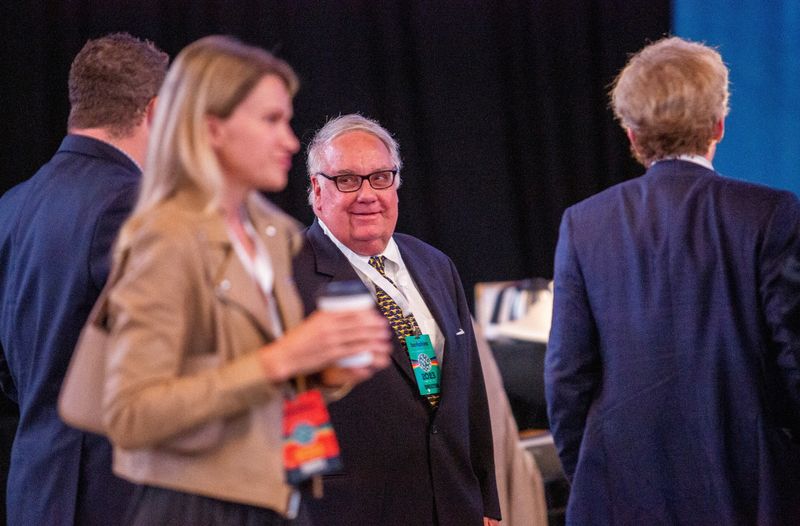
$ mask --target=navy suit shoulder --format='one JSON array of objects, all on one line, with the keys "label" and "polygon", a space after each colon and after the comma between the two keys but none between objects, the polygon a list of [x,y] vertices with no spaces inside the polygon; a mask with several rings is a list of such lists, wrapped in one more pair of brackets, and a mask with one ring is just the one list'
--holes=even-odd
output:
[{"label": "navy suit shoulder", "polygon": [[446,261],[450,263],[451,259],[439,249],[411,235],[400,233],[395,233],[393,237],[402,251],[404,249],[408,251],[413,251],[416,253],[432,260],[442,262]]},{"label": "navy suit shoulder", "polygon": [[6,193],[0,200],[0,332],[9,380],[19,406],[20,419],[13,445],[8,485],[8,519],[11,524],[109,524],[118,522],[131,486],[111,475],[110,446],[104,438],[79,432],[64,425],[56,414],[57,396],[78,335],[108,275],[110,249],[120,227],[134,204],[141,171],[131,159],[109,144],[84,136],[68,135],[50,161],[40,168],[34,176]]},{"label": "navy suit shoulder", "polygon": [[394,237],[403,258],[412,269],[412,273],[421,273],[421,268],[425,268],[428,273],[432,274],[428,278],[436,281],[439,285],[446,286],[451,300],[459,307],[458,316],[461,322],[459,329],[468,330],[464,325],[471,326],[470,315],[467,307],[461,280],[457,270],[451,258],[435,247],[417,238],[406,234],[396,233]]},{"label": "navy suit shoulder", "polygon": [[752,223],[754,219],[762,219],[773,212],[775,207],[798,208],[798,198],[793,193],[750,182],[732,179],[694,163],[678,160],[657,162],[644,175],[612,186],[567,208],[573,220],[596,221],[621,212],[624,207],[642,205],[656,199],[658,204],[674,205],[662,210],[657,210],[652,207],[657,202],[651,202],[648,211],[662,214],[674,212],[674,207],[682,203],[696,204],[713,203],[718,213],[726,215],[726,221],[737,221],[743,224]]}]

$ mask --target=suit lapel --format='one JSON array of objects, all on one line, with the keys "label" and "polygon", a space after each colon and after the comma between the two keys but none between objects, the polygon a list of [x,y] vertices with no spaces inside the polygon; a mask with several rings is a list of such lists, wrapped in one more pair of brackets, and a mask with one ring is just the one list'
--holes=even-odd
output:
[{"label": "suit lapel", "polygon": [[[350,263],[344,255],[323,232],[316,219],[310,228],[309,226],[307,237],[315,255],[317,273],[327,277],[327,282],[360,279]],[[416,385],[416,381],[411,368],[410,360],[407,353],[398,343],[397,338],[393,336],[393,345],[392,358],[398,368],[406,375],[408,379]]]},{"label": "suit lapel", "polygon": [[216,295],[220,300],[243,311],[261,331],[267,337],[274,338],[267,308],[263,296],[237,255],[229,238],[221,217],[214,214],[201,227],[208,244],[210,278]]},{"label": "suit lapel", "polygon": [[448,300],[448,295],[441,282],[434,277],[440,274],[433,269],[414,251],[409,251],[401,237],[395,237],[404,263],[431,314],[445,339],[445,343],[440,368],[444,372],[444,364],[448,356],[447,348],[449,343],[454,341],[454,335],[447,332],[449,328],[453,328],[452,318],[456,316],[446,307],[453,304],[453,300]]},{"label": "suit lapel", "polygon": [[328,281],[334,281],[360,279],[345,256],[341,252],[324,233],[317,220],[315,219],[313,224],[308,228],[307,238],[315,256],[315,270],[319,275],[329,277]]},{"label": "suit lapel", "polygon": [[[276,337],[272,318],[261,290],[237,255],[230,239],[221,212],[208,210],[208,197],[197,188],[187,185],[177,191],[175,198],[183,209],[196,211],[195,221],[199,238],[205,249],[197,256],[204,260],[208,279],[219,300],[242,311],[269,341]],[[302,306],[291,277],[290,235],[298,233],[286,226],[288,220],[277,217],[279,213],[256,192],[252,192],[246,204],[258,236],[268,251],[275,275],[273,292],[284,329],[297,325],[302,319]]]}]

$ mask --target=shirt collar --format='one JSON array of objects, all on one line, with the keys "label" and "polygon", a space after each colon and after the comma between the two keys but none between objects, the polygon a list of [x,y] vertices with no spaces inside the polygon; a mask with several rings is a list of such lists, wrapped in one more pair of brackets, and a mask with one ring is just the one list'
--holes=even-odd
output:
[{"label": "shirt collar", "polygon": [[[356,258],[368,263],[371,256],[363,256],[354,252],[336,238],[329,229],[322,219],[317,216],[317,220],[323,232],[348,259]],[[399,265],[401,260],[399,254],[399,250],[393,237],[392,236],[383,252],[379,254],[374,254],[374,256],[384,256],[386,260]]]},{"label": "shirt collar", "polygon": [[[141,175],[143,167],[132,157],[128,153],[117,146],[105,140],[88,135],[84,135],[80,133],[68,133],[64,138],[59,148],[59,152],[64,149],[71,151],[75,151],[86,154],[96,156],[104,154],[107,156],[116,156],[114,160],[120,163],[124,163],[123,159],[119,158],[116,154],[120,154],[125,159],[131,162]],[[97,152],[97,148],[104,148],[105,152]]]},{"label": "shirt collar", "polygon": [[662,161],[675,160],[680,160],[694,163],[702,166],[710,170],[714,171],[714,168],[711,162],[705,157],[700,155],[694,154],[681,154],[683,155],[672,156],[663,158],[656,161],[651,164],[651,166],[657,163]]}]

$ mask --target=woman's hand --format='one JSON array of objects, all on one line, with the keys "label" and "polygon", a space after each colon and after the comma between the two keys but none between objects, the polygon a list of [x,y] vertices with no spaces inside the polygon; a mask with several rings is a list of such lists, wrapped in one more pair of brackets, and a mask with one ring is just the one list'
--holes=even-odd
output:
[{"label": "woman's hand", "polygon": [[321,382],[324,386],[336,388],[348,385],[352,386],[370,378],[373,374],[387,366],[389,362],[389,354],[381,354],[373,353],[374,357],[373,361],[370,365],[363,367],[342,367],[334,365],[323,370],[320,375]]},{"label": "woman's hand", "polygon": [[267,377],[272,382],[279,383],[301,374],[311,374],[333,366],[337,360],[363,352],[370,352],[373,356],[373,363],[368,367],[356,368],[352,370],[326,373],[332,385],[339,385],[350,382],[357,382],[367,378],[375,371],[387,365],[392,347],[391,342],[391,330],[386,319],[373,308],[341,312],[316,311],[282,337],[261,349],[261,362]]},{"label": "woman's hand", "polygon": [[320,375],[320,379],[323,385],[327,387],[336,388],[347,386],[351,387],[371,377],[378,371],[386,367],[390,362],[390,356],[392,347],[391,344],[386,352],[382,352],[372,351],[372,360],[369,365],[356,367],[345,367],[335,364],[321,371]]}]

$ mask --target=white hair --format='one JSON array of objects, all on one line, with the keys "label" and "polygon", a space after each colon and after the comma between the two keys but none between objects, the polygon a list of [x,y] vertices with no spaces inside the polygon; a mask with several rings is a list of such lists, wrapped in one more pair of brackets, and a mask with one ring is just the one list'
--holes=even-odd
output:
[{"label": "white hair", "polygon": [[309,144],[307,151],[307,160],[306,164],[309,177],[308,202],[313,208],[313,190],[309,180],[320,172],[323,161],[323,150],[336,138],[347,133],[359,131],[373,135],[383,142],[389,152],[392,161],[398,171],[397,176],[397,185],[401,185],[400,173],[402,162],[399,152],[399,145],[389,132],[376,121],[356,113],[339,116],[328,120],[324,126],[317,131]]}]

